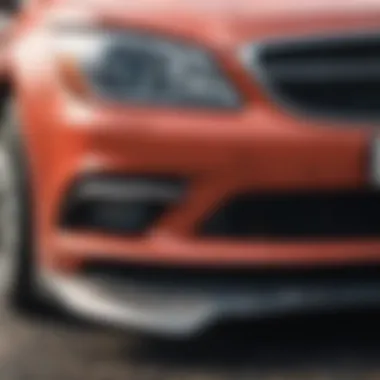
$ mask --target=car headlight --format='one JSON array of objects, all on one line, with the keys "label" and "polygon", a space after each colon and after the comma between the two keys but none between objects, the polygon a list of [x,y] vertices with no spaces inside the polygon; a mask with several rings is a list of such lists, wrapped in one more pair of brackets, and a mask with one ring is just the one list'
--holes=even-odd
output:
[{"label": "car headlight", "polygon": [[59,33],[58,39],[54,41],[59,53],[74,62],[90,88],[96,95],[107,101],[115,102],[202,107],[235,108],[239,103],[239,98],[233,87],[223,75],[210,54],[201,48],[152,35],[140,34],[132,32],[108,31],[82,31],[78,32]]}]

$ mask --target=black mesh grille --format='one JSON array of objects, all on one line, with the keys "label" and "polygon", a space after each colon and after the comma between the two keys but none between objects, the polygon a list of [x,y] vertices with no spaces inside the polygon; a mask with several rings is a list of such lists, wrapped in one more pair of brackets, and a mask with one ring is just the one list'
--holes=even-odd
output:
[{"label": "black mesh grille", "polygon": [[236,197],[225,204],[212,215],[201,227],[200,233],[204,236],[235,238],[304,239],[314,238],[323,239],[373,237],[380,237],[380,192],[362,191],[358,192],[295,193],[291,194],[274,194],[270,195],[248,194]]},{"label": "black mesh grille", "polygon": [[265,44],[256,49],[252,49],[248,59],[254,75],[259,75],[274,97],[284,105],[298,111],[310,115],[359,120],[365,120],[380,119],[380,31],[379,34],[360,34],[341,37],[320,38],[278,42]]}]

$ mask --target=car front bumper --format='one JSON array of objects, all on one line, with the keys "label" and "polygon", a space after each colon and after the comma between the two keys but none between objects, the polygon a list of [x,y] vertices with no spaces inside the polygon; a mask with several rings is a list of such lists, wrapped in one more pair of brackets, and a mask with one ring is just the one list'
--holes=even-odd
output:
[{"label": "car front bumper", "polygon": [[[51,153],[50,161],[41,158],[41,171],[37,168],[36,202],[38,209],[38,224],[40,252],[39,261],[43,267],[59,270],[70,266],[74,272],[84,262],[100,255],[127,261],[169,261],[175,263],[200,262],[214,265],[221,263],[254,265],[263,261],[277,263],[313,262],[334,261],[380,259],[380,239],[376,236],[363,236],[355,240],[331,236],[327,239],[311,238],[301,241],[295,236],[290,239],[272,239],[270,235],[254,236],[249,239],[236,239],[229,236],[201,236],[196,229],[234,196],[244,193],[257,194],[273,194],[360,191],[369,185],[369,166],[368,159],[372,133],[367,129],[353,129],[293,119],[272,112],[264,113],[248,111],[239,115],[183,114],[166,111],[149,114],[136,111],[131,114],[90,109],[75,108],[60,115],[52,127]],[[95,174],[128,177],[134,176],[162,178],[175,177],[186,182],[185,194],[174,207],[170,207],[141,234],[110,234],[99,230],[67,228],[59,224],[61,214],[73,185],[79,180]],[[258,217],[256,224],[264,220]]]}]

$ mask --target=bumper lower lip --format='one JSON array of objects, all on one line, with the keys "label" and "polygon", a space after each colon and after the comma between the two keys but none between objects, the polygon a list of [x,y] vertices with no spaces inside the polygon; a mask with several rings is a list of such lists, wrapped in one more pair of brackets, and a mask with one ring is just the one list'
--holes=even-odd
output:
[{"label": "bumper lower lip", "polygon": [[55,300],[70,312],[95,321],[121,327],[135,328],[143,331],[166,336],[183,337],[195,335],[221,319],[275,316],[300,312],[339,310],[355,307],[362,308],[380,306],[380,280],[359,280],[348,284],[311,282],[306,284],[282,283],[257,286],[233,287],[216,286],[208,288],[182,288],[175,285],[169,286],[159,286],[120,281],[105,277],[95,277],[64,275],[46,271],[42,276],[43,286]]},{"label": "bumper lower lip", "polygon": [[191,335],[202,328],[215,317],[213,306],[206,298],[190,297],[185,297],[180,294],[152,291],[148,293],[148,289],[136,289],[132,286],[124,288],[121,283],[97,280],[99,281],[91,281],[87,279],[73,276],[67,277],[55,274],[45,273],[42,277],[42,283],[44,288],[52,298],[69,311],[94,321],[101,322],[118,326],[139,329],[149,332],[167,335],[180,336]]}]

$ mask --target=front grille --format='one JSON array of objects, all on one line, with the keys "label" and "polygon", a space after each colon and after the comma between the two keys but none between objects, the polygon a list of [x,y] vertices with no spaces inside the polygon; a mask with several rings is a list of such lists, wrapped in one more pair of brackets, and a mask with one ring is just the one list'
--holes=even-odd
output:
[{"label": "front grille", "polygon": [[371,121],[380,119],[380,33],[362,34],[316,38],[305,38],[301,40],[291,40],[271,42],[252,46],[246,50],[245,59],[253,75],[261,81],[276,101],[292,110],[314,117],[324,117],[358,121]]},{"label": "front grille", "polygon": [[380,237],[380,192],[370,191],[354,191],[346,192],[302,193],[262,195],[258,194],[247,194],[235,197],[224,204],[202,225],[199,232],[204,237],[232,238],[241,239],[261,238],[274,240],[279,239],[310,239],[363,238]]}]

